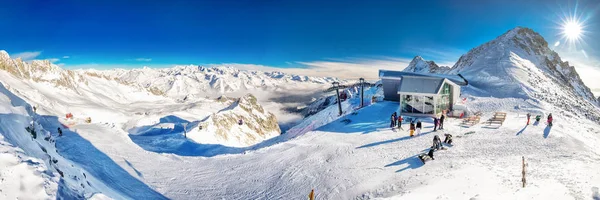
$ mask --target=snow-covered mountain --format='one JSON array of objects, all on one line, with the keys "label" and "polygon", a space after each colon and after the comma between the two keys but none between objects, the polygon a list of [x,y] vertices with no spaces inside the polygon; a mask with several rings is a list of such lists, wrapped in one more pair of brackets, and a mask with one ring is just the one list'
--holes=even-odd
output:
[{"label": "snow-covered mountain", "polygon": [[433,61],[428,61],[424,60],[421,56],[415,56],[411,62],[409,64],[403,71],[407,72],[428,73],[444,73],[450,69],[449,67],[443,66],[439,66]]},{"label": "snow-covered mountain", "polygon": [[210,144],[222,144],[227,146],[240,147],[244,147],[253,145],[270,138],[280,135],[281,133],[276,117],[271,113],[265,110],[257,101],[255,96],[248,94],[236,100],[223,100],[231,104],[229,107],[211,115],[191,128],[193,130],[188,133],[188,137],[199,143]]},{"label": "snow-covered mountain", "polygon": [[79,72],[87,75],[105,78],[111,80],[116,80],[123,83],[146,89],[154,94],[180,98],[200,96],[205,97],[207,93],[212,94],[221,94],[250,91],[259,89],[263,90],[276,91],[292,89],[294,86],[305,87],[314,87],[329,86],[332,82],[341,81],[337,78],[325,77],[313,77],[287,74],[280,72],[265,72],[246,70],[242,70],[229,66],[204,67],[200,66],[191,65],[187,66],[176,66],[172,68],[155,69],[147,68],[127,70],[119,69],[102,71],[96,70],[76,70]]},{"label": "snow-covered mountain", "polygon": [[550,49],[543,37],[529,28],[517,27],[507,32],[493,40],[471,50],[460,58],[448,73],[455,74],[460,73],[468,80],[470,85],[486,93],[481,95],[500,97],[506,97],[529,98],[554,104],[576,115],[584,116],[596,121],[600,120],[600,112],[597,106],[598,101],[593,95],[591,91],[583,82],[573,66],[570,66],[568,62],[563,62],[557,53]]},{"label": "snow-covered mountain", "polygon": [[[192,122],[205,121],[207,128],[197,135],[193,134],[191,138],[202,144],[215,144],[229,146],[249,146],[279,135],[281,131],[275,116],[263,108],[254,96],[248,94],[239,100],[229,100],[205,98],[207,90],[215,89],[210,82],[219,82],[216,87],[225,87],[229,91],[242,92],[253,87],[276,88],[282,82],[319,85],[333,79],[295,76],[275,72],[267,73],[252,71],[243,71],[226,67],[205,68],[201,67],[178,67],[167,69],[152,69],[116,70],[98,72],[93,70],[66,70],[47,61],[39,61],[25,62],[20,59],[11,59],[5,51],[0,51],[0,81],[13,92],[22,96],[48,114],[59,116],[63,116],[67,113],[73,113],[79,120],[89,117],[98,122],[111,122],[123,127],[123,130],[139,136],[141,131],[132,131],[143,127],[153,130],[148,124],[167,117],[175,111],[195,113],[188,120]],[[155,108],[144,106],[142,110],[135,110],[136,105],[149,104],[162,104],[164,108]],[[123,119],[128,115],[137,116],[131,119]],[[236,125],[239,119],[244,121],[243,125]],[[191,98],[195,94],[200,98]],[[143,87],[147,83],[151,86]],[[240,87],[237,82],[245,86]]]},{"label": "snow-covered mountain", "polygon": [[127,70],[123,69],[101,70],[89,69],[69,70],[63,69],[47,60],[36,60],[29,62],[23,61],[19,58],[12,60],[6,51],[0,49],[0,70],[4,70],[19,78],[39,82],[49,82],[56,86],[70,89],[77,91],[80,83],[88,84],[89,78],[97,78],[116,82],[146,91],[156,95],[179,99],[198,97],[217,96],[221,94],[236,93],[244,94],[250,91],[264,90],[269,91],[282,91],[293,90],[297,88],[317,88],[322,89],[330,86],[332,82],[346,82],[337,78],[327,77],[316,77],[288,74],[276,71],[266,72],[247,70],[242,70],[227,65],[207,67],[192,65],[158,69],[145,67],[140,69]]}]

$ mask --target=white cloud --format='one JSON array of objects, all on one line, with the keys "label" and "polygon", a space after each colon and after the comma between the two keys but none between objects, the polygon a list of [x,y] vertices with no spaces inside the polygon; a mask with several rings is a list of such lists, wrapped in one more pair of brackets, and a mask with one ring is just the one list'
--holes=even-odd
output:
[{"label": "white cloud", "polygon": [[55,63],[59,61],[61,59],[55,58],[48,58],[50,59],[46,59],[48,60],[52,63]]},{"label": "white cloud", "polygon": [[149,58],[137,58],[133,60],[136,60],[134,61],[145,62],[149,62],[153,59]]},{"label": "white cloud", "polygon": [[11,55],[11,58],[20,58],[25,61],[33,60],[41,54],[41,51],[32,51],[30,52],[22,52]]},{"label": "white cloud", "polygon": [[66,59],[70,58],[70,56],[64,56],[61,58]]}]

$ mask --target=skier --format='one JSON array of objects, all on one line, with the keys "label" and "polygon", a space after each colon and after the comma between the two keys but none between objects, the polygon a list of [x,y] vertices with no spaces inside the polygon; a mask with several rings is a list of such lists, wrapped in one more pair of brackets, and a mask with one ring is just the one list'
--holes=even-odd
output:
[{"label": "skier", "polygon": [[438,124],[439,122],[437,118],[435,117],[433,117],[434,127],[434,131],[433,129],[434,132],[437,131]]},{"label": "skier", "polygon": [[452,142],[452,135],[450,134],[445,134],[444,133],[445,137],[444,143],[451,144]]},{"label": "skier", "polygon": [[414,136],[415,126],[414,121],[411,121],[410,126],[410,130],[409,128],[410,132],[410,137],[413,137]]},{"label": "skier", "polygon": [[552,125],[553,118],[551,113],[550,113],[547,118],[547,122],[549,126],[553,126]]},{"label": "skier", "polygon": [[59,136],[62,136],[62,131],[60,127],[58,127],[58,130],[57,128]]},{"label": "skier", "polygon": [[526,117],[527,115],[527,125],[529,125],[530,121],[531,114],[529,113],[527,113]]},{"label": "skier", "polygon": [[445,129],[443,128],[445,116],[442,114],[439,120],[439,129],[441,130]]},{"label": "skier", "polygon": [[420,120],[419,119],[416,125],[417,136],[418,135],[420,135],[421,134],[422,124]]},{"label": "skier", "polygon": [[402,127],[401,127],[403,119],[402,116],[398,116],[397,121],[397,125],[399,129],[402,129]]}]

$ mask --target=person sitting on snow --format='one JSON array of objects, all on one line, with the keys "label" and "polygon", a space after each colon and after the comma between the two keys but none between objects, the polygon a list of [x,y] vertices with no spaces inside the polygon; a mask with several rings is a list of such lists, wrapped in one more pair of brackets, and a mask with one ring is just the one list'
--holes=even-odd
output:
[{"label": "person sitting on snow", "polygon": [[536,119],[536,122],[539,122],[541,119],[541,115],[537,115],[535,119]]},{"label": "person sitting on snow", "polygon": [[444,133],[445,137],[444,143],[451,144],[452,142],[452,135],[450,134],[445,134]]},{"label": "person sitting on snow", "polygon": [[433,147],[434,149],[438,149],[438,150],[442,148],[442,145],[441,140],[438,135],[435,135],[433,139]]},{"label": "person sitting on snow", "polygon": [[435,160],[434,157],[434,153],[435,149],[434,148],[430,148],[430,149],[427,155],[433,160]]}]

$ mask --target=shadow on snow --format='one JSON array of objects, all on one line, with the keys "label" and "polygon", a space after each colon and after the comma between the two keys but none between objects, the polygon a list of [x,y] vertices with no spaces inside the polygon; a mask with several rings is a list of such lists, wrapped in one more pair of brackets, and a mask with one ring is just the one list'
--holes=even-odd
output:
[{"label": "shadow on snow", "polygon": [[548,138],[551,130],[552,128],[552,126],[546,126],[546,128],[544,130],[544,138]]},{"label": "shadow on snow", "polygon": [[[167,199],[165,196],[155,191],[144,183],[131,175],[117,164],[109,157],[98,149],[92,144],[77,133],[67,128],[62,127],[64,135],[56,140],[56,145],[57,149],[62,156],[78,164],[84,169],[97,178],[103,181],[107,186],[124,195],[136,199]],[[46,130],[51,130],[61,126],[61,124],[56,116],[42,116],[44,120],[39,121]]]}]

